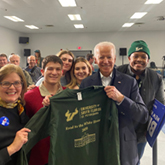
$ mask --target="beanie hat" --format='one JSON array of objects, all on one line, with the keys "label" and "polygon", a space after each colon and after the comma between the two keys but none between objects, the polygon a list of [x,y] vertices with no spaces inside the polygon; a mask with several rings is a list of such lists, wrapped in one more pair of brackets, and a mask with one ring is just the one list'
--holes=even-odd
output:
[{"label": "beanie hat", "polygon": [[37,53],[40,53],[40,50],[36,50],[33,52]]},{"label": "beanie hat", "polygon": [[128,52],[128,57],[131,56],[132,53],[137,52],[143,52],[147,54],[149,59],[150,59],[150,51],[147,44],[143,41],[141,40],[137,40],[139,41],[134,41],[131,45],[131,46]]}]

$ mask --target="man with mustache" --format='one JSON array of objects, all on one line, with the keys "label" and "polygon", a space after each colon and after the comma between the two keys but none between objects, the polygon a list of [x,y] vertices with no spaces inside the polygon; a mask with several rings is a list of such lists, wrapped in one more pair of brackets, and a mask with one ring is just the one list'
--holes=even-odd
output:
[{"label": "man with mustache", "polygon": [[[150,114],[153,106],[154,100],[155,99],[156,99],[162,103],[164,104],[164,94],[163,81],[162,76],[150,69],[146,67],[149,62],[150,56],[150,51],[147,44],[143,41],[142,40],[138,40],[133,42],[128,52],[128,54],[129,64],[123,65],[118,67],[117,70],[123,73],[125,73],[135,78],[137,82],[139,87],[139,91],[142,98],[148,109],[148,110]],[[135,129],[137,136],[137,143],[139,159],[141,158],[144,152],[145,147],[146,143],[146,139],[147,125],[149,123],[143,124],[139,124],[141,123],[134,122]]]}]

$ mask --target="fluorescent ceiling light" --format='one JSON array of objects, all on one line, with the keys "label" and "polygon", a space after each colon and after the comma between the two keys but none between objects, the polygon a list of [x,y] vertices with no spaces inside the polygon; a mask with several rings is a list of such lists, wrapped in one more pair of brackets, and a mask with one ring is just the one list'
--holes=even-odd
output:
[{"label": "fluorescent ceiling light", "polygon": [[60,4],[64,7],[75,7],[76,5],[76,4],[75,0],[59,0]]},{"label": "fluorescent ceiling light", "polygon": [[23,22],[25,21],[15,16],[3,16],[6,18],[15,22]]},{"label": "fluorescent ceiling light", "polygon": [[74,24],[75,28],[84,28],[84,25],[82,24]]},{"label": "fluorescent ceiling light", "polygon": [[147,12],[137,12],[134,14],[133,15],[131,18],[132,19],[139,19],[143,17],[143,16],[147,14]]},{"label": "fluorescent ceiling light", "polygon": [[147,4],[158,4],[162,2],[164,0],[148,0],[144,3]]},{"label": "fluorescent ceiling light", "polygon": [[39,29],[39,28],[33,25],[25,25],[25,27],[32,29]]},{"label": "fluorescent ceiling light", "polygon": [[68,14],[68,16],[72,21],[77,20],[81,20],[81,16],[79,14],[71,15],[73,14]]},{"label": "fluorescent ceiling light", "polygon": [[121,27],[130,27],[135,23],[126,23]]}]

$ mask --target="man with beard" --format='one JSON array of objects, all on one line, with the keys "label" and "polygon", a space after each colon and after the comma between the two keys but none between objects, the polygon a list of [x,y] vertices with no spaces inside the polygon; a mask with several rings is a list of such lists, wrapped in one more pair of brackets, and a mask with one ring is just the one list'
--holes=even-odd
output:
[{"label": "man with beard", "polygon": [[[117,70],[123,73],[125,73],[135,78],[137,82],[139,87],[139,91],[142,98],[148,109],[148,110],[150,114],[153,106],[154,100],[155,99],[156,99],[162,103],[164,104],[164,92],[162,76],[150,69],[146,67],[149,62],[150,56],[150,51],[147,44],[143,41],[142,40],[138,40],[133,42],[128,52],[128,54],[129,64],[123,65],[118,67]],[[139,124],[141,123],[134,122],[135,129],[137,136],[137,143],[139,159],[142,157],[146,143],[146,137],[145,137],[147,130],[147,124],[149,123],[143,124]]]}]

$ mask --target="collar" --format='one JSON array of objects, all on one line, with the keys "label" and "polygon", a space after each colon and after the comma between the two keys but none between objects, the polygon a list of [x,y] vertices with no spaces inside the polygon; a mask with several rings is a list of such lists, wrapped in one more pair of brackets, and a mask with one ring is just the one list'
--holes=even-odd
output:
[{"label": "collar", "polygon": [[99,74],[100,72],[100,76],[101,80],[103,78],[108,78],[112,79],[113,74],[113,70],[110,75],[107,77],[103,76],[103,75],[100,71]]},{"label": "collar", "polygon": [[[128,66],[128,74],[134,77],[136,77],[136,75],[132,72],[130,64]],[[145,69],[143,73],[140,75],[139,76],[142,81],[145,77],[147,70]]]},{"label": "collar", "polygon": [[[43,81],[39,86],[39,90],[42,97],[44,97],[48,95],[52,95],[46,88],[43,83],[45,82]],[[59,83],[59,87],[56,93],[56,94],[61,92],[63,89],[61,85],[61,83]]]},{"label": "collar", "polygon": [[22,105],[20,100],[16,100],[16,102],[14,103],[7,103],[0,98],[0,106],[8,109],[12,109],[17,106],[18,106],[18,111],[20,116],[24,110],[24,107]]}]

